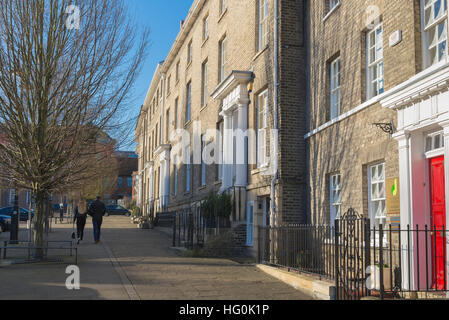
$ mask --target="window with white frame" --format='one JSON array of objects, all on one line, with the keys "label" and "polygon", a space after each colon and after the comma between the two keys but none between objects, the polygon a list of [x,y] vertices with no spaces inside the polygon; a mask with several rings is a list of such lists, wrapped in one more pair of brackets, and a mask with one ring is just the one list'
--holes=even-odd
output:
[{"label": "window with white frame", "polygon": [[178,157],[179,156],[175,155],[174,162],[174,195],[177,196],[178,190]]},{"label": "window with white frame", "polygon": [[227,3],[226,2],[228,1],[224,0],[219,0],[220,2],[220,14],[222,14],[226,11],[227,7]]},{"label": "window with white frame", "polygon": [[171,75],[169,75],[167,79],[167,96],[170,94],[171,90]]},{"label": "window with white frame", "polygon": [[177,97],[175,100],[174,118],[174,128],[177,129],[178,127],[178,104],[179,100]]},{"label": "window with white frame", "polygon": [[225,79],[226,71],[226,37],[219,42],[219,80],[220,82],[224,80]]},{"label": "window with white frame", "polygon": [[330,12],[332,10],[339,4],[340,0],[325,0],[328,1],[329,11]]},{"label": "window with white frame", "polygon": [[169,108],[166,112],[166,120],[165,118],[166,126],[166,134],[165,132],[166,137],[165,138],[168,143],[170,138],[169,136],[170,132],[170,112]]},{"label": "window with white frame", "polygon": [[191,83],[190,81],[187,85],[186,94],[186,123],[190,121],[191,119]]},{"label": "window with white frame", "polygon": [[340,219],[341,215],[341,205],[342,203],[341,198],[342,187],[341,180],[341,175],[339,174],[335,174],[330,177],[330,223],[331,227],[335,227],[335,220]]},{"label": "window with white frame", "polygon": [[186,184],[185,188],[186,192],[190,192],[190,188],[191,172],[190,153],[190,147],[189,145],[186,149],[185,161],[186,169]]},{"label": "window with white frame", "polygon": [[427,152],[443,148],[444,146],[444,138],[443,133],[441,130],[440,132],[436,132],[431,134],[428,134],[426,138],[426,149],[425,151]]},{"label": "window with white frame", "polygon": [[203,40],[204,42],[207,38],[208,40],[209,34],[209,27],[208,23],[209,19],[209,16],[206,16],[203,20]]},{"label": "window with white frame", "polygon": [[368,167],[368,186],[369,214],[372,226],[378,229],[381,224],[385,227],[386,221],[386,195],[385,172],[385,163],[375,165]]},{"label": "window with white frame", "polygon": [[257,164],[259,168],[268,165],[267,146],[267,140],[268,118],[268,89],[260,94],[257,98],[257,118],[258,116],[257,123],[258,137],[257,146]]},{"label": "window with white frame", "polygon": [[205,186],[206,184],[206,164],[204,160],[205,154],[205,150],[206,144],[204,140],[204,135],[202,135],[201,138],[201,186]]},{"label": "window with white frame", "polygon": [[448,58],[448,38],[447,34],[448,30],[448,15],[447,0],[421,0],[424,40],[424,63],[426,68],[444,60]]},{"label": "window with white frame", "polygon": [[188,56],[187,63],[190,64],[192,62],[193,58],[193,45],[191,40],[188,45]]},{"label": "window with white frame", "polygon": [[207,77],[208,67],[208,63],[206,60],[202,65],[202,102],[202,106],[205,106],[207,103],[208,94],[207,93]]},{"label": "window with white frame", "polygon": [[28,190],[26,192],[26,204],[29,205],[30,205],[31,199],[31,192],[32,191]]},{"label": "window with white frame", "polygon": [[15,198],[15,193],[16,195],[15,189],[10,189],[9,192],[9,204],[12,205],[14,204]]},{"label": "window with white frame", "polygon": [[340,88],[341,84],[341,65],[340,56],[330,63],[330,116],[332,120],[340,115],[341,103],[341,92]]},{"label": "window with white frame", "polygon": [[383,28],[382,24],[380,24],[374,28],[374,29],[367,33],[367,98],[369,99],[374,97],[384,92],[384,74],[383,51]]},{"label": "window with white frame", "polygon": [[258,49],[259,51],[265,48],[268,44],[268,35],[269,31],[268,28],[268,0],[259,0],[259,29],[258,34],[259,32]]}]

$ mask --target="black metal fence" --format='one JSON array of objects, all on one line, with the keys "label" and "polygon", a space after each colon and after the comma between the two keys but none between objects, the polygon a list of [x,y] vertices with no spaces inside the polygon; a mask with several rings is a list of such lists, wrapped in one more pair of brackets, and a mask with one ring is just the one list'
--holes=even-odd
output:
[{"label": "black metal fence", "polygon": [[273,228],[267,227],[259,227],[259,239],[258,246],[260,262],[267,264],[289,268],[300,272],[313,274],[325,278],[334,279],[335,273],[334,261],[335,247],[332,242],[332,236],[334,228],[327,226],[295,225],[290,225]]},{"label": "black metal fence", "polygon": [[175,213],[173,223],[173,246],[179,247],[183,246],[189,249],[193,249],[196,246],[203,246],[206,234],[206,220],[202,214],[200,210],[186,210],[179,212]]},{"label": "black metal fence", "polygon": [[335,221],[335,227],[326,226],[294,225],[275,227],[259,227],[258,255],[261,263],[283,267],[302,273],[312,274],[322,279],[332,280],[335,284],[336,298],[340,300],[357,300],[367,296],[376,296],[382,299],[405,298],[445,298],[447,294],[447,243],[449,232],[444,226],[415,226],[415,228],[408,226],[404,229],[394,225],[374,227],[370,220],[359,216],[351,209],[339,220]]}]

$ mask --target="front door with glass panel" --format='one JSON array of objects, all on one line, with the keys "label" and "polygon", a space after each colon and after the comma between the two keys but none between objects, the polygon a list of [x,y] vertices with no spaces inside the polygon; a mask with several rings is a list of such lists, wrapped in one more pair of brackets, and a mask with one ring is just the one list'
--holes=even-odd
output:
[{"label": "front door with glass panel", "polygon": [[432,265],[432,285],[439,290],[444,290],[446,286],[445,279],[445,273],[446,249],[445,244],[446,238],[444,230],[446,229],[445,187],[444,168],[444,156],[430,159],[430,176],[429,174],[430,186],[431,214],[431,243]]}]

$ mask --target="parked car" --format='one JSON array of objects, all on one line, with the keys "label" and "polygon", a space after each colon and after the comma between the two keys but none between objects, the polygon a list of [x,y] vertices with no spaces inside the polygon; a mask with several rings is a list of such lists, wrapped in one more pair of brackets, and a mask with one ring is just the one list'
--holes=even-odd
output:
[{"label": "parked car", "polygon": [[106,208],[106,216],[111,215],[121,215],[130,216],[131,214],[131,212],[127,209],[119,205],[107,205]]},{"label": "parked car", "polygon": [[10,230],[11,224],[11,217],[6,215],[0,215],[0,232],[5,232]]},{"label": "parked car", "polygon": [[[3,207],[5,208],[0,208],[0,215],[8,216],[11,217],[13,211],[13,207]],[[29,210],[28,210],[24,208],[20,207],[20,221],[26,221],[28,220]],[[31,214],[31,218],[32,220],[34,216],[34,212],[32,212]]]}]

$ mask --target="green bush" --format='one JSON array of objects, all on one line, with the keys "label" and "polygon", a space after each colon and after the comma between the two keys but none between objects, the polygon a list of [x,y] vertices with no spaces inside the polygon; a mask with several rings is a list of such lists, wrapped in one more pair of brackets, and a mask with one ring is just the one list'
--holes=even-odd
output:
[{"label": "green bush", "polygon": [[230,216],[233,209],[232,196],[226,193],[218,194],[215,192],[211,192],[203,202],[201,208],[203,215],[207,218],[218,217],[222,217],[226,218]]}]

